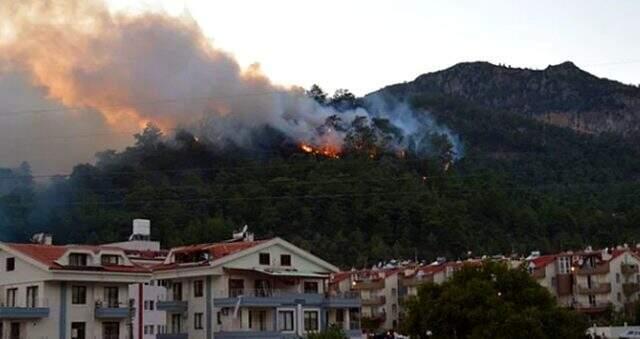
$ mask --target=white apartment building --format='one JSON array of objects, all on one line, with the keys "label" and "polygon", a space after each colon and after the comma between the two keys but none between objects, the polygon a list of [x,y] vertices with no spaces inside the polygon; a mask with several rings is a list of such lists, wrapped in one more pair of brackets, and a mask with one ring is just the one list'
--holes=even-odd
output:
[{"label": "white apartment building", "polygon": [[157,339],[223,339],[234,338],[257,339],[293,338],[322,330],[333,324],[341,326],[350,338],[360,338],[360,299],[351,294],[329,293],[328,280],[331,274],[339,271],[336,267],[280,238],[258,241],[247,235],[233,242],[206,244],[181,247],[172,249],[163,264],[153,268],[154,279],[168,288],[166,300],[157,302],[157,308],[166,311],[167,323],[167,334],[157,334]]},{"label": "white apartment building", "polygon": [[80,245],[54,246],[48,239],[40,244],[26,244],[0,243],[0,337],[4,339],[113,339],[130,338],[134,305],[130,304],[129,285],[143,283],[151,279],[151,271],[132,262],[121,248],[106,246],[84,246]]}]

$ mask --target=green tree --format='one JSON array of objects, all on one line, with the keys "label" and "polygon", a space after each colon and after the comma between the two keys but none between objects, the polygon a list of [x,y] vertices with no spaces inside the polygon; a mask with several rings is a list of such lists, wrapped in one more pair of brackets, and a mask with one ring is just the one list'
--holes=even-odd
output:
[{"label": "green tree", "polygon": [[335,325],[332,325],[327,329],[321,332],[315,333],[310,333],[307,335],[307,339],[347,339],[347,337],[344,332],[341,328]]},{"label": "green tree", "polygon": [[407,314],[403,326],[406,332],[418,338],[584,338],[588,324],[583,316],[571,310],[560,308],[546,289],[538,284],[522,269],[510,269],[499,263],[487,262],[479,267],[464,267],[449,280],[441,285],[427,284],[419,288],[418,296],[407,301]]}]

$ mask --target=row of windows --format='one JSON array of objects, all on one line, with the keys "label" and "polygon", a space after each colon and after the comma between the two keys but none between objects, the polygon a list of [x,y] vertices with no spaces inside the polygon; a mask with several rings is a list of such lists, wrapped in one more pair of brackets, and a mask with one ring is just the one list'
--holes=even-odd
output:
[{"label": "row of windows", "polygon": [[[104,287],[104,298],[102,301],[104,307],[117,308],[119,307],[119,288],[110,286],[111,287]],[[74,285],[71,287],[72,295],[72,304],[77,305],[85,305],[87,302],[87,287],[85,286]]]},{"label": "row of windows", "polygon": [[[260,253],[259,256],[259,264],[262,265],[267,265],[267,266],[271,265],[270,253]],[[292,266],[291,255],[287,254],[281,254],[280,259],[280,266]]]},{"label": "row of windows", "polygon": [[[38,290],[39,292],[38,286],[30,286],[26,288],[26,307],[33,308],[38,307]],[[18,288],[10,288],[6,290],[6,296],[5,301],[7,307],[18,307],[16,299],[18,292]]]}]

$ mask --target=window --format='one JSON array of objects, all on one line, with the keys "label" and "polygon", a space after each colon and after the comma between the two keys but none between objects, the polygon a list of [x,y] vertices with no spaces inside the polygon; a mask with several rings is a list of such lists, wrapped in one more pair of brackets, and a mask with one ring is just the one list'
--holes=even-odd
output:
[{"label": "window", "polygon": [[262,265],[270,265],[270,254],[268,253],[260,253],[259,256],[259,264]]},{"label": "window", "polygon": [[101,261],[102,265],[119,265],[119,261],[120,257],[117,255],[102,255],[101,257]]},{"label": "window", "polygon": [[558,260],[558,268],[559,274],[569,274],[570,272],[570,258],[568,257],[559,257]]},{"label": "window", "polygon": [[349,328],[353,330],[357,330],[360,329],[360,309],[358,308],[350,308],[349,311],[349,319],[350,321]]},{"label": "window", "polygon": [[104,296],[106,303],[106,307],[111,308],[118,308],[119,306],[119,292],[118,287],[105,287],[104,290]]},{"label": "window", "polygon": [[182,318],[181,314],[171,314],[171,333],[181,333],[182,331]]},{"label": "window", "polygon": [[38,286],[28,286],[26,290],[26,307],[30,308],[34,308],[38,306]]},{"label": "window", "polygon": [[17,288],[11,288],[6,290],[6,303],[8,307],[16,307],[16,302]]},{"label": "window", "polygon": [[616,273],[616,283],[620,283],[620,274],[618,273]]},{"label": "window", "polygon": [[152,325],[145,325],[144,328],[144,334],[149,335],[153,335],[154,333],[154,326]]},{"label": "window", "polygon": [[149,310],[153,310],[152,311],[155,309],[155,305],[153,300],[150,300],[149,303]]},{"label": "window", "polygon": [[273,295],[272,294],[271,281],[259,279],[255,281],[255,296],[264,297]]},{"label": "window", "polygon": [[596,306],[596,300],[595,295],[589,295],[588,297],[589,305],[592,306]]},{"label": "window", "polygon": [[286,310],[288,311],[279,311],[278,314],[278,327],[279,331],[294,331],[294,311],[290,310]]},{"label": "window", "polygon": [[304,293],[315,294],[319,293],[318,292],[318,286],[319,288],[318,282],[305,281],[304,284]]},{"label": "window", "polygon": [[173,283],[172,286],[173,301],[182,301],[182,283]]},{"label": "window", "polygon": [[102,323],[103,329],[103,339],[119,339],[120,335],[119,336],[120,324],[117,322],[104,322]]},{"label": "window", "polygon": [[194,316],[194,328],[197,329],[203,329],[202,321],[203,317],[203,313],[195,313]]},{"label": "window", "polygon": [[244,280],[240,279],[229,279],[229,297],[237,297],[244,294]]},{"label": "window", "polygon": [[319,312],[317,311],[304,311],[304,330],[308,332],[318,331],[319,327]]},{"label": "window", "polygon": [[10,258],[6,258],[6,270],[7,272],[16,270],[15,269],[15,258],[11,257]]},{"label": "window", "polygon": [[72,286],[72,304],[78,305],[82,305],[86,304],[86,286]]},{"label": "window", "polygon": [[68,258],[69,262],[69,266],[87,266],[87,256],[86,254],[78,253],[71,253]]},{"label": "window", "polygon": [[162,334],[166,333],[166,326],[162,325],[157,325],[157,332],[155,333],[160,334]]},{"label": "window", "polygon": [[286,254],[282,254],[280,257],[280,262],[281,266],[291,266],[291,255]]},{"label": "window", "polygon": [[249,313],[249,328],[258,331],[266,331],[266,311],[262,310],[250,310]]},{"label": "window", "polygon": [[83,322],[72,322],[71,325],[71,338],[74,339],[85,339],[86,337],[86,324]]},{"label": "window", "polygon": [[220,325],[222,324],[222,321],[221,316],[222,316],[220,311],[218,311],[216,316],[217,318],[217,324]]},{"label": "window", "polygon": [[195,281],[194,282],[194,297],[202,297],[203,295],[203,281],[201,280],[197,280]]},{"label": "window", "polygon": [[621,299],[621,294],[619,291],[617,294],[617,301],[619,301],[620,302],[622,298]]},{"label": "window", "polygon": [[344,309],[336,309],[336,322],[339,323],[343,323],[344,321],[344,316],[345,314]]},{"label": "window", "polygon": [[397,306],[396,304],[392,304],[392,314],[395,315],[397,314]]}]

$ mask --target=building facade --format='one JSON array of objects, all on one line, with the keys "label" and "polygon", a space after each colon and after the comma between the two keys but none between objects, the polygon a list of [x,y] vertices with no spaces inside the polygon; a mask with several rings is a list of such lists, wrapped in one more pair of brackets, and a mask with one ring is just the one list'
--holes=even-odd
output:
[{"label": "building facade", "polygon": [[104,339],[117,339],[131,337],[133,312],[135,308],[130,302],[129,285],[146,282],[151,279],[151,271],[131,262],[122,249],[105,246],[55,246],[48,243],[40,244],[22,244],[0,243],[0,331],[2,338],[15,339],[38,339],[61,338],[83,339],[87,338]]},{"label": "building facade", "polygon": [[154,279],[167,288],[166,300],[158,301],[157,308],[166,312],[167,333],[157,335],[158,339],[187,338],[191,339],[230,338],[266,339],[303,337],[310,332],[318,332],[332,325],[340,326],[351,338],[360,338],[360,299],[350,293],[331,293],[328,288],[328,281],[331,274],[339,271],[336,267],[313,255],[279,238],[269,240],[255,241],[251,239],[243,239],[234,242],[196,245],[171,249],[164,264],[154,267]]}]

